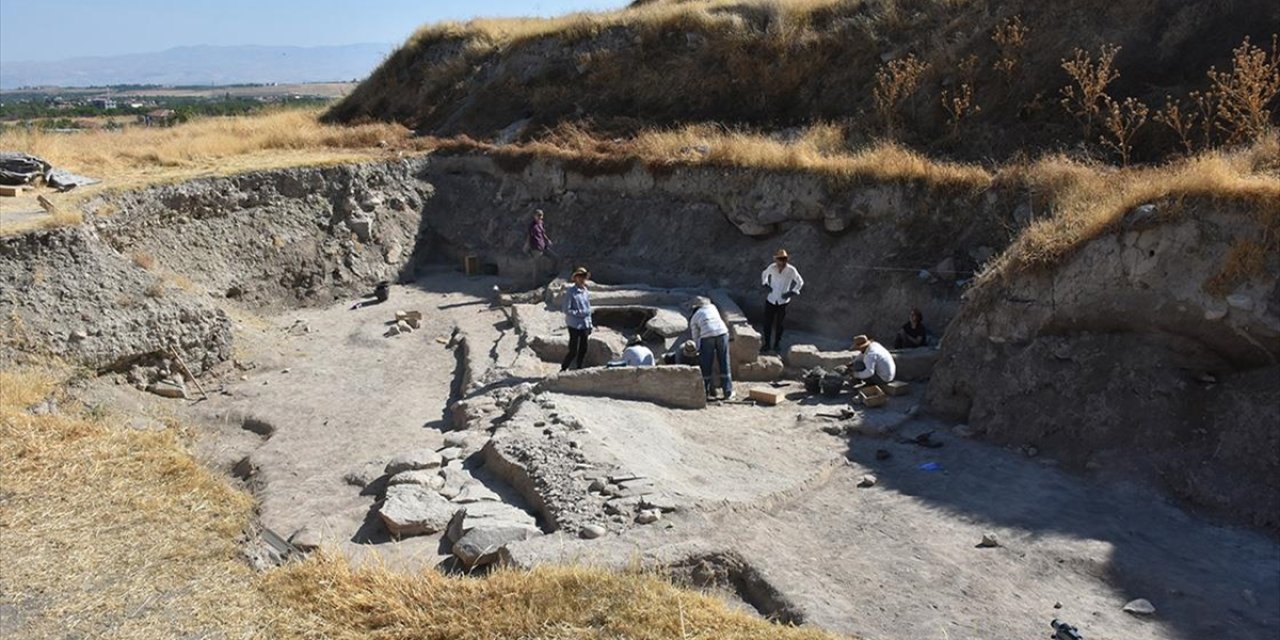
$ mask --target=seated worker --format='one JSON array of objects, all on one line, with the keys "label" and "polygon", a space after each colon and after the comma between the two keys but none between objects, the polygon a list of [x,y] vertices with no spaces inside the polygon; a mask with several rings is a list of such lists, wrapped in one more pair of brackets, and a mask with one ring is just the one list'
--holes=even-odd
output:
[{"label": "seated worker", "polygon": [[700,358],[696,344],[691,340],[686,340],[680,347],[680,348],[664,354],[664,364],[673,365],[700,366]]},{"label": "seated worker", "polygon": [[862,353],[854,359],[849,369],[858,382],[875,385],[883,385],[893,381],[896,373],[896,365],[890,352],[881,344],[872,340],[867,335],[859,335],[854,338],[854,348]]},{"label": "seated worker", "polygon": [[924,347],[928,345],[928,333],[923,323],[922,314],[918,308],[912,308],[909,321],[902,326],[895,339],[894,349],[908,349]]},{"label": "seated worker", "polygon": [[651,367],[655,365],[655,360],[653,352],[644,344],[639,336],[632,336],[628,341],[628,345],[621,356],[625,366],[647,367]]}]

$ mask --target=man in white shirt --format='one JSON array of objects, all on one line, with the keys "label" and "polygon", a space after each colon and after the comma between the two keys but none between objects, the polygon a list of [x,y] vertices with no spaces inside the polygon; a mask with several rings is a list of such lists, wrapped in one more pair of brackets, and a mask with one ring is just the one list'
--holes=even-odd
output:
[{"label": "man in white shirt", "polygon": [[761,352],[780,351],[787,306],[792,298],[799,294],[804,284],[803,279],[796,268],[789,263],[789,255],[785,249],[779,249],[774,256],[774,263],[766,268],[761,275],[761,284],[767,293]]},{"label": "man in white shirt", "polygon": [[655,365],[655,360],[653,352],[646,346],[643,343],[639,336],[634,336],[629,339],[627,347],[622,354],[622,358],[626,366],[643,367],[651,367]]},{"label": "man in white shirt", "polygon": [[862,382],[874,385],[884,385],[893,381],[896,374],[896,364],[890,352],[881,344],[871,340],[867,335],[859,335],[854,338],[854,348],[862,353],[854,359],[851,369],[855,378]]},{"label": "man in white shirt", "polygon": [[705,298],[697,298],[691,306],[694,310],[690,320],[690,329],[692,341],[699,346],[700,366],[708,400],[714,399],[713,380],[714,367],[718,366],[724,400],[732,399],[732,383],[729,362],[729,331],[717,307]]}]

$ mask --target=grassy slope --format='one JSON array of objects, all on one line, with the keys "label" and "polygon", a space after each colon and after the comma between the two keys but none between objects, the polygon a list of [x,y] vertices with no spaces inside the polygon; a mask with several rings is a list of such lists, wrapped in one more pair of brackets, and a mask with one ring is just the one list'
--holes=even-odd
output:
[{"label": "grassy slope", "polygon": [[[1078,46],[1093,52],[1107,42],[1122,46],[1116,64],[1122,75],[1111,86],[1111,95],[1140,97],[1155,108],[1168,93],[1178,97],[1209,85],[1205,75],[1210,66],[1228,67],[1232,48],[1246,36],[1262,44],[1280,29],[1280,5],[1262,0],[1146,0],[1126,2],[1095,0],[989,2],[985,0],[708,0],[688,2],[654,2],[624,11],[549,19],[486,20],[424,27],[327,116],[334,121],[393,120],[422,131],[444,135],[463,133],[484,140],[520,118],[532,118],[528,136],[567,122],[586,124],[611,137],[651,128],[707,122],[769,130],[829,120],[845,123],[856,146],[885,131],[875,112],[872,89],[884,56],[915,55],[929,66],[899,111],[901,141],[919,150],[972,159],[1000,158],[1080,143],[1082,128],[1059,104],[1060,90],[1069,80],[1060,63]],[[968,80],[981,110],[952,133],[940,97]],[[1151,122],[1137,138],[1138,156],[1149,160],[1173,150],[1172,135]],[[1001,46],[991,39],[1000,23],[1017,15],[1029,30],[1021,47]],[[1016,63],[1008,75],[994,68],[1003,56]],[[963,62],[973,55],[971,71]]]},{"label": "grassy slope", "polygon": [[[239,541],[252,524],[253,499],[197,463],[187,451],[188,433],[175,425],[161,431],[130,430],[119,416],[80,406],[66,394],[66,383],[76,372],[58,366],[18,366],[0,370],[0,569],[0,629],[8,637],[174,638],[178,637],[349,638],[484,640],[496,638],[742,638],[817,640],[836,637],[814,630],[779,627],[745,613],[730,610],[719,600],[677,588],[661,578],[570,567],[499,573],[484,579],[448,577],[432,572],[411,576],[376,566],[354,568],[332,554],[321,554],[266,574],[254,574],[239,557]],[[49,398],[56,398],[61,412],[36,416],[26,409]]]}]

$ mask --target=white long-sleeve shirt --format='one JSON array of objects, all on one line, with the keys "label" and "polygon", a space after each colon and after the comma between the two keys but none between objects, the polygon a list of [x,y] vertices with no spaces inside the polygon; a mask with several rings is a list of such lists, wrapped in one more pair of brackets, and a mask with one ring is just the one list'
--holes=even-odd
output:
[{"label": "white long-sleeve shirt", "polygon": [[859,379],[870,378],[873,374],[877,375],[885,382],[892,382],[896,374],[896,364],[891,354],[884,346],[877,342],[872,342],[867,348],[862,357],[865,367],[861,370],[854,372],[854,376]]},{"label": "white long-sleeve shirt", "polygon": [[789,300],[783,296],[790,291],[798,294],[804,285],[804,281],[796,268],[792,265],[788,264],[780,271],[776,268],[776,264],[771,264],[761,273],[761,284],[769,286],[770,290],[767,300],[770,304],[779,305],[787,304]]},{"label": "white long-sleeve shirt", "polygon": [[651,367],[655,365],[655,359],[654,355],[650,349],[642,345],[633,345],[624,350],[622,357],[627,366],[646,367]]},{"label": "white long-sleeve shirt", "polygon": [[690,330],[692,340],[697,344],[702,338],[714,337],[728,334],[728,329],[722,318],[718,309],[713,304],[708,304],[699,308],[690,319]]}]

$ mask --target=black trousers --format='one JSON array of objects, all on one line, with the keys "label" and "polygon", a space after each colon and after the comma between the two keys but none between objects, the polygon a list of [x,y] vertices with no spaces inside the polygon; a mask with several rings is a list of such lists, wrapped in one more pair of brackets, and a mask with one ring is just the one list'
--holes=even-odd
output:
[{"label": "black trousers", "polygon": [[570,337],[567,355],[562,364],[561,371],[564,371],[570,368],[571,364],[577,369],[581,369],[586,355],[588,343],[589,329],[580,329],[568,328]]},{"label": "black trousers", "polygon": [[771,344],[775,349],[780,348],[783,331],[783,326],[788,304],[776,305],[766,302],[764,321],[763,343],[762,348],[768,348]]}]

